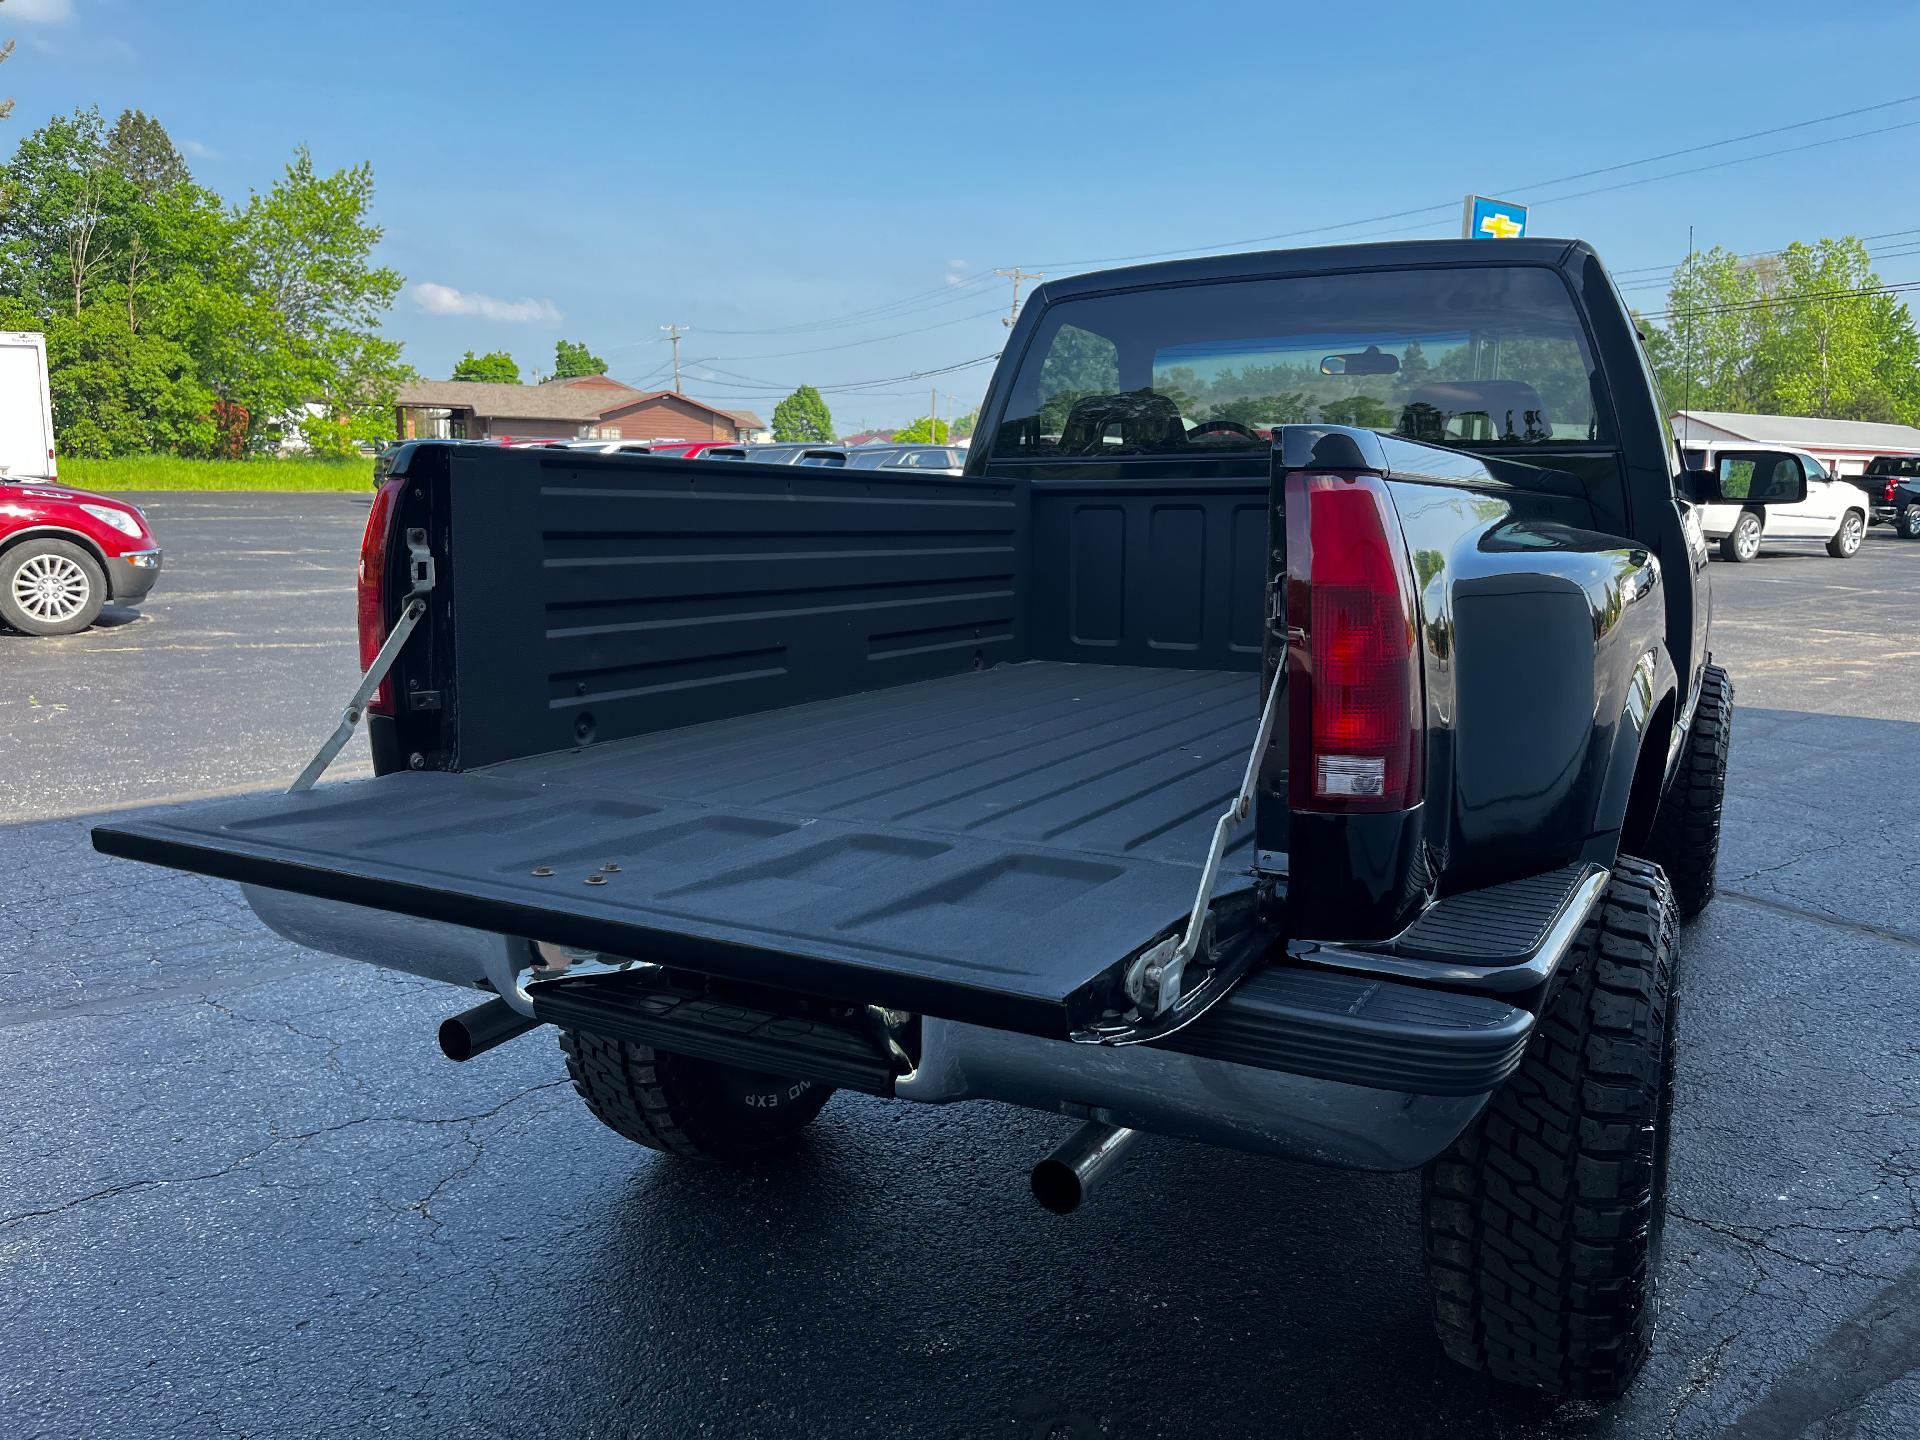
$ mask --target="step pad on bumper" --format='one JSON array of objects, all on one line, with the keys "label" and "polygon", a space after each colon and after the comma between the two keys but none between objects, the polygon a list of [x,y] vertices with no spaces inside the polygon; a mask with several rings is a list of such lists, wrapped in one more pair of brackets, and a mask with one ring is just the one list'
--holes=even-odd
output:
[{"label": "step pad on bumper", "polygon": [[1568,904],[1576,887],[1592,867],[1578,863],[1550,872],[1452,896],[1433,904],[1414,924],[1383,949],[1401,956],[1494,966],[1519,963],[1538,949],[1550,928]]},{"label": "step pad on bumper", "polygon": [[896,1064],[878,1029],[859,1022],[806,1018],[762,1010],[670,983],[653,971],[578,976],[534,985],[530,991],[536,1017],[548,1023],[783,1078],[802,1078],[874,1095],[891,1096]]},{"label": "step pad on bumper", "polygon": [[1366,977],[1273,967],[1253,974],[1207,1016],[1159,1043],[1164,1048],[1211,1059],[1374,1088],[1433,1095],[1465,1095],[1489,1092],[1507,1079],[1521,1061],[1534,1024],[1534,1015],[1498,999],[1400,984]]}]

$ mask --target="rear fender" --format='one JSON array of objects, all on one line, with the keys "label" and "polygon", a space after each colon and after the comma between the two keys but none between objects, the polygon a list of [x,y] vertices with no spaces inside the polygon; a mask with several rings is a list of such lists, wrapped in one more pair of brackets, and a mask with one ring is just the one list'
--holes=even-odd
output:
[{"label": "rear fender", "polygon": [[1662,696],[1675,689],[1672,665],[1665,646],[1663,579],[1657,557],[1628,539],[1583,528],[1583,506],[1520,486],[1471,491],[1395,480],[1393,488],[1420,585],[1429,731],[1428,840],[1442,892],[1473,888],[1589,858],[1596,847],[1610,851],[1626,812],[1642,743]]},{"label": "rear fender", "polygon": [[1627,685],[1626,704],[1615,727],[1613,748],[1585,858],[1610,864],[1621,849],[1636,851],[1648,834],[1674,758],[1676,694],[1670,682],[1662,689],[1658,653],[1650,651],[1643,655]]}]

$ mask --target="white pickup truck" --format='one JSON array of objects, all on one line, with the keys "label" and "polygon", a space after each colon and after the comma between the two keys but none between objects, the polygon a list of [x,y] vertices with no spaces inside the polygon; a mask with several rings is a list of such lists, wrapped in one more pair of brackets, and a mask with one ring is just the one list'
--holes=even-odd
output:
[{"label": "white pickup truck", "polygon": [[[1701,528],[1708,539],[1719,541],[1722,558],[1738,563],[1753,560],[1759,553],[1762,540],[1810,539],[1824,541],[1830,556],[1848,560],[1859,550],[1870,522],[1867,498],[1857,485],[1835,478],[1817,458],[1804,452],[1793,452],[1802,460],[1807,476],[1807,498],[1795,504],[1743,505],[1736,502],[1711,504],[1700,507]],[[1689,454],[1689,462],[1709,467],[1716,462],[1712,450]]]}]

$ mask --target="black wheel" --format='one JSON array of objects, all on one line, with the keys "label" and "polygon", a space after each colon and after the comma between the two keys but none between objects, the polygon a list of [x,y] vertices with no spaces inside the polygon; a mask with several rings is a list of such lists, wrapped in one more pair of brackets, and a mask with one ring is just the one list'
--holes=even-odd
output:
[{"label": "black wheel", "polygon": [[1920,503],[1913,503],[1905,506],[1900,512],[1896,521],[1896,530],[1901,537],[1909,539],[1920,539]]},{"label": "black wheel", "polygon": [[677,1156],[734,1161],[748,1160],[792,1142],[832,1096],[832,1087],[812,1081],[772,1077],[564,1028],[559,1036],[574,1086],[594,1115],[613,1131],[635,1142]]},{"label": "black wheel", "polygon": [[1830,556],[1843,559],[1850,558],[1859,550],[1866,531],[1866,520],[1860,512],[1850,510],[1844,516],[1839,529],[1826,545]]},{"label": "black wheel", "polygon": [[53,539],[28,540],[0,555],[0,616],[10,627],[35,636],[69,635],[86,629],[98,616],[106,600],[106,580],[98,563],[86,550],[67,542]]},{"label": "black wheel", "polygon": [[1711,664],[1704,668],[1700,695],[1675,776],[1657,811],[1646,853],[1665,870],[1683,918],[1691,919],[1701,913],[1714,896],[1733,713],[1733,692],[1730,678],[1722,668]]},{"label": "black wheel", "polygon": [[1665,1217],[1666,1161],[1672,1098],[1672,964],[1678,912],[1658,866],[1623,856],[1569,963],[1579,962],[1543,1011],[1522,1066],[1472,1127],[1425,1171],[1423,1193],[1428,1277],[1441,1344],[1453,1359],[1508,1383],[1603,1403],[1621,1395],[1647,1357],[1657,1312],[1656,1272]]},{"label": "black wheel", "polygon": [[1721,541],[1721,551],[1723,558],[1738,563],[1748,562],[1758,555],[1761,541],[1762,525],[1758,516],[1749,511],[1744,511],[1736,521],[1733,530]]}]

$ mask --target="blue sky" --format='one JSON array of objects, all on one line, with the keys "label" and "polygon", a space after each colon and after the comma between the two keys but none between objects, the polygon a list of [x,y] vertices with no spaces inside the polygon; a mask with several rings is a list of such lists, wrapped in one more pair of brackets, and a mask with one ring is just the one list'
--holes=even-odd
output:
[{"label": "blue sky", "polygon": [[[1893,58],[1920,53],[1920,7],[1886,3],[1621,4],[1607,10],[1538,4],[994,3],[961,6],[468,0],[0,0],[0,33],[21,41],[0,82],[19,104],[0,142],[77,105],[144,108],[169,127],[201,181],[233,199],[267,185],[301,142],[327,167],[373,162],[385,259],[410,281],[387,327],[423,374],[442,377],[463,350],[510,349],[526,368],[550,365],[555,337],[581,338],[636,384],[665,377],[661,324],[682,323],[690,393],[763,413],[793,384],[842,385],[911,374],[994,352],[1009,291],[996,266],[1069,274],[1105,257],[1182,250],[1432,206],[1432,213],[1327,232],[1325,239],[1453,234],[1468,189],[1534,202],[1533,232],[1587,237],[1619,272],[1681,259],[1690,222],[1700,243],[1753,252],[1823,235],[1920,228],[1920,102],[1556,186],[1534,183],[1920,93]],[[943,413],[972,405],[988,375],[982,367],[827,396],[842,426],[922,415],[936,387]],[[1907,128],[1582,198],[1555,196],[1895,125]],[[1919,255],[1883,259],[1885,279],[1920,279]]]}]

